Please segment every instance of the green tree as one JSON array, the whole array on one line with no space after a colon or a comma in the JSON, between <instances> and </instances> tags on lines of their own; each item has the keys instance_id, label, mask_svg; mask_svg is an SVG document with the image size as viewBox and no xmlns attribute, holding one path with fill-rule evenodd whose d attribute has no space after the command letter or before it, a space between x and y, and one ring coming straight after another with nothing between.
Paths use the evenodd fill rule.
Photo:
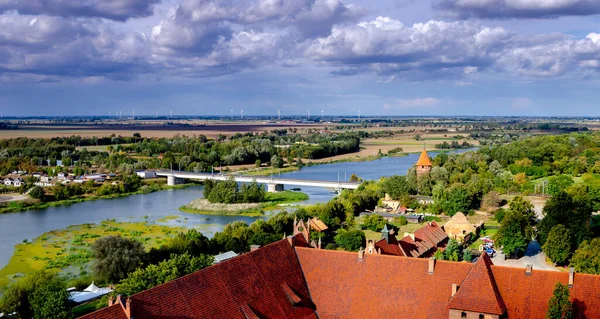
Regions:
<instances>
[{"instance_id":1,"label":"green tree","mask_svg":"<svg viewBox=\"0 0 600 319\"><path fill-rule=\"evenodd\" d=\"M376 214L371 214L364 217L363 218L362 228L364 229L368 229L373 231L378 232L382 230L386 224L386 222L384 218L380 215Z\"/></svg>"},{"instance_id":2,"label":"green tree","mask_svg":"<svg viewBox=\"0 0 600 319\"><path fill-rule=\"evenodd\" d=\"M541 244L544 244L551 229L560 223L569 229L572 242L571 247L578 247L581 242L588 239L591 235L590 225L592 206L588 196L574 198L568 193L561 191L548 200L544 207L544 217L537 226L538 232L538 237Z\"/></svg>"},{"instance_id":3,"label":"green tree","mask_svg":"<svg viewBox=\"0 0 600 319\"><path fill-rule=\"evenodd\" d=\"M450 239L444 251L444 260L457 261L461 260L461 248L457 241L452 239Z\"/></svg>"},{"instance_id":4,"label":"green tree","mask_svg":"<svg viewBox=\"0 0 600 319\"><path fill-rule=\"evenodd\" d=\"M257 159L255 162L255 167L259 168L261 165L262 164L260 159Z\"/></svg>"},{"instance_id":5,"label":"green tree","mask_svg":"<svg viewBox=\"0 0 600 319\"><path fill-rule=\"evenodd\" d=\"M36 288L29 297L30 303L33 310L35 319L68 319L73 318L71 311L70 296L66 289L65 283L57 277L55 277Z\"/></svg>"},{"instance_id":6,"label":"green tree","mask_svg":"<svg viewBox=\"0 0 600 319\"><path fill-rule=\"evenodd\" d=\"M560 224L554 226L549 233L546 241L542 248L545 254L551 259L553 263L558 264L565 264L568 260L571 253L571 242L570 238L569 231L564 225Z\"/></svg>"},{"instance_id":7,"label":"green tree","mask_svg":"<svg viewBox=\"0 0 600 319\"><path fill-rule=\"evenodd\" d=\"M534 207L531 202L525 199L521 196L515 196L509 205L511 211L522 214L522 215L526 216L529 221L531 225L534 225L537 219L536 213L535 212Z\"/></svg>"},{"instance_id":8,"label":"green tree","mask_svg":"<svg viewBox=\"0 0 600 319\"><path fill-rule=\"evenodd\" d=\"M7 313L11 313L16 312L19 318L45 318L44 316L40 316L38 311L45 311L49 309L56 309L59 315L63 313L61 310L68 301L68 294L66 297L58 293L55 293L57 288L66 294L65 286L60 284L56 274L43 270L32 272L10 284L6 288L2 293L0 300L0 312ZM67 316L58 318L70 318ZM50 304L55 302L56 305ZM47 296L47 303L45 300ZM64 300L60 298L65 297Z\"/></svg>"},{"instance_id":9,"label":"green tree","mask_svg":"<svg viewBox=\"0 0 600 319\"><path fill-rule=\"evenodd\" d=\"M118 236L109 236L97 239L91 246L92 253L95 258L94 268L94 272L98 277L114 283L127 276L127 274L133 271L141 265L145 256L145 252L142 243L133 240Z\"/></svg>"},{"instance_id":10,"label":"green tree","mask_svg":"<svg viewBox=\"0 0 600 319\"><path fill-rule=\"evenodd\" d=\"M548 303L548 311L545 319L573 319L573 306L570 300L570 294L569 290L567 286L557 282L555 286L553 295Z\"/></svg>"},{"instance_id":11,"label":"green tree","mask_svg":"<svg viewBox=\"0 0 600 319\"><path fill-rule=\"evenodd\" d=\"M210 253L210 240L201 233L194 229L179 233L164 245L159 248L152 248L148 254L151 263L157 263L166 259L173 254L178 254L176 255L187 253L193 256Z\"/></svg>"},{"instance_id":12,"label":"green tree","mask_svg":"<svg viewBox=\"0 0 600 319\"><path fill-rule=\"evenodd\" d=\"M483 196L483 198L481 204L481 209L483 210L490 211L494 211L498 209L501 202L500 194L494 191L492 191Z\"/></svg>"},{"instance_id":13,"label":"green tree","mask_svg":"<svg viewBox=\"0 0 600 319\"><path fill-rule=\"evenodd\" d=\"M441 204L446 213L451 216L458 212L466 212L471 209L472 202L472 198L468 191L464 185L456 185L451 187L446 196L446 201Z\"/></svg>"},{"instance_id":14,"label":"green tree","mask_svg":"<svg viewBox=\"0 0 600 319\"><path fill-rule=\"evenodd\" d=\"M29 195L33 198L42 200L43 199L45 194L43 188L39 186L34 186L29 193Z\"/></svg>"},{"instance_id":15,"label":"green tree","mask_svg":"<svg viewBox=\"0 0 600 319\"><path fill-rule=\"evenodd\" d=\"M562 191L566 191L568 187L574 184L573 178L571 176L562 174L564 175L559 175L550 177L548 181L548 193L551 195L555 195Z\"/></svg>"},{"instance_id":16,"label":"green tree","mask_svg":"<svg viewBox=\"0 0 600 319\"><path fill-rule=\"evenodd\" d=\"M341 247L348 251L357 251L361 247L362 247L365 242L365 235L363 231L359 230L352 230L340 229L337 234L334 238L335 242Z\"/></svg>"},{"instance_id":17,"label":"green tree","mask_svg":"<svg viewBox=\"0 0 600 319\"><path fill-rule=\"evenodd\" d=\"M384 179L381 185L383 191L388 194L394 199L398 199L404 195L410 194L410 189L408 185L406 177L398 175L394 175Z\"/></svg>"},{"instance_id":18,"label":"green tree","mask_svg":"<svg viewBox=\"0 0 600 319\"><path fill-rule=\"evenodd\" d=\"M570 265L575 268L575 271L590 274L600 275L600 238L595 238L590 241L584 241L574 253Z\"/></svg>"},{"instance_id":19,"label":"green tree","mask_svg":"<svg viewBox=\"0 0 600 319\"><path fill-rule=\"evenodd\" d=\"M274 168L281 168L283 165L283 161L279 156L275 155L274 154L271 158L271 166Z\"/></svg>"},{"instance_id":20,"label":"green tree","mask_svg":"<svg viewBox=\"0 0 600 319\"><path fill-rule=\"evenodd\" d=\"M130 296L134 294L154 287L207 267L213 264L214 258L209 255L192 256L187 253L177 255L171 255L169 259L156 264L151 264L144 268L140 268L131 273L128 277L122 280L116 287L116 293Z\"/></svg>"},{"instance_id":21,"label":"green tree","mask_svg":"<svg viewBox=\"0 0 600 319\"><path fill-rule=\"evenodd\" d=\"M531 240L533 232L532 228L526 216L517 212L509 211L505 215L496 237L498 245L501 246L504 253L510 256L519 255L523 253Z\"/></svg>"}]
</instances>

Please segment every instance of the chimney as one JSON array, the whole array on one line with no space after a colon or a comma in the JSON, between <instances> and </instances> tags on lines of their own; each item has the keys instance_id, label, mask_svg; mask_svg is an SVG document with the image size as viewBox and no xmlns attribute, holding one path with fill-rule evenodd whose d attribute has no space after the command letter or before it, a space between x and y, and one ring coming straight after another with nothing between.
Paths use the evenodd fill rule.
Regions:
<instances>
[{"instance_id":1,"label":"chimney","mask_svg":"<svg viewBox=\"0 0 600 319\"><path fill-rule=\"evenodd\" d=\"M430 257L428 261L428 274L432 275L434 273L435 261L435 257Z\"/></svg>"},{"instance_id":2,"label":"chimney","mask_svg":"<svg viewBox=\"0 0 600 319\"><path fill-rule=\"evenodd\" d=\"M109 308L110 306L114 305L115 300L114 299L112 296L109 296L108 299L108 304Z\"/></svg>"},{"instance_id":3,"label":"chimney","mask_svg":"<svg viewBox=\"0 0 600 319\"><path fill-rule=\"evenodd\" d=\"M260 248L262 246L258 245L251 245L250 247L250 251L254 251Z\"/></svg>"},{"instance_id":4,"label":"chimney","mask_svg":"<svg viewBox=\"0 0 600 319\"><path fill-rule=\"evenodd\" d=\"M526 270L525 275L527 276L531 276L532 274L532 269L533 265L531 264L527 264L526 266Z\"/></svg>"},{"instance_id":5,"label":"chimney","mask_svg":"<svg viewBox=\"0 0 600 319\"><path fill-rule=\"evenodd\" d=\"M459 288L457 284L452 284L452 295L450 296L454 296L456 293L458 289Z\"/></svg>"},{"instance_id":6,"label":"chimney","mask_svg":"<svg viewBox=\"0 0 600 319\"><path fill-rule=\"evenodd\" d=\"M361 261L363 260L364 254L364 250L361 248L363 247L361 247L358 252L358 260Z\"/></svg>"},{"instance_id":7,"label":"chimney","mask_svg":"<svg viewBox=\"0 0 600 319\"><path fill-rule=\"evenodd\" d=\"M568 286L569 288L573 288L574 282L574 267L570 267L569 272L569 277Z\"/></svg>"},{"instance_id":8,"label":"chimney","mask_svg":"<svg viewBox=\"0 0 600 319\"><path fill-rule=\"evenodd\" d=\"M125 300L124 301L125 298L120 295L117 295L116 299L118 299L115 301L118 301L122 308L127 318L130 319L132 318L131 313L131 300L129 297Z\"/></svg>"}]
</instances>

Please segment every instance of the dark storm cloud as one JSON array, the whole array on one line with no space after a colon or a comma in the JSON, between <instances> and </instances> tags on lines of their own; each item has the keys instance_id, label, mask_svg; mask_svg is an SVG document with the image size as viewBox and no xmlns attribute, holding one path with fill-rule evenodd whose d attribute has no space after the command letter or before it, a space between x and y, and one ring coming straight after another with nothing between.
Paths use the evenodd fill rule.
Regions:
<instances>
[{"instance_id":1,"label":"dark storm cloud","mask_svg":"<svg viewBox=\"0 0 600 319\"><path fill-rule=\"evenodd\" d=\"M152 6L161 0L0 0L0 11L15 10L22 14L37 15L48 15L66 17L99 17L114 20L124 21L130 18L148 16L152 14Z\"/></svg>"},{"instance_id":2,"label":"dark storm cloud","mask_svg":"<svg viewBox=\"0 0 600 319\"><path fill-rule=\"evenodd\" d=\"M517 18L550 18L562 16L584 16L600 14L600 0L433 0L431 7L442 15L461 19L474 18L500 19Z\"/></svg>"}]
</instances>

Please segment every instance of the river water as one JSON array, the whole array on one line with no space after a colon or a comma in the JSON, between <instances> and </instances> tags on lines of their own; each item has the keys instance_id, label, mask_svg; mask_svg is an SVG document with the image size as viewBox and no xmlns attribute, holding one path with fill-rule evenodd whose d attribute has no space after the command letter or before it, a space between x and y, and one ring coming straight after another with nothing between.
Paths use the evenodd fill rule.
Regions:
<instances>
[{"instance_id":1,"label":"river water","mask_svg":"<svg viewBox=\"0 0 600 319\"><path fill-rule=\"evenodd\" d=\"M161 191L149 194L136 195L120 198L84 202L66 206L54 207L17 213L0 214L0 270L8 263L14 251L14 246L25 239L31 240L48 231L65 228L71 225L90 223L98 223L107 219L115 219L119 221L142 221L146 216L149 221L156 221L167 216L178 216L182 218L187 218L185 222L176 225L191 227L203 226L201 231L210 238L226 224L236 220L243 220L249 223L261 217L223 216L189 214L178 211L178 207L186 204L197 198L202 196L202 187L191 187L185 189ZM408 170L417 160L419 154L412 154L402 157L386 157L376 160L364 162L345 162L305 167L300 170L280 175L286 177L304 179L338 181L338 176L342 181L353 173L366 180L375 180L381 177L399 174L405 174ZM308 194L310 199L303 204L329 201L335 194L330 190L317 187L303 187L301 191ZM429 156L435 156L435 152L431 152Z\"/></svg>"}]
</instances>

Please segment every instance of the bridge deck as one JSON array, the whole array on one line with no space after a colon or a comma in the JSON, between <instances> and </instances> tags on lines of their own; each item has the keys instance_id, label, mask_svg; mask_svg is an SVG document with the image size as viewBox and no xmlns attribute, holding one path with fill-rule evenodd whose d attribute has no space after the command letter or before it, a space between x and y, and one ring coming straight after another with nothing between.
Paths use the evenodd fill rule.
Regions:
<instances>
[{"instance_id":1,"label":"bridge deck","mask_svg":"<svg viewBox=\"0 0 600 319\"><path fill-rule=\"evenodd\" d=\"M185 179L190 179L205 180L209 179L218 180L227 180L231 177L234 177L237 182L250 182L255 181L259 183L270 184L276 184L300 186L310 186L332 188L355 189L359 187L360 183L354 182L346 182L328 181L314 180L300 179L282 178L266 176L246 176L223 174L215 174L199 173L176 171L157 171L155 175L164 177L173 176L176 178Z\"/></svg>"}]
</instances>

